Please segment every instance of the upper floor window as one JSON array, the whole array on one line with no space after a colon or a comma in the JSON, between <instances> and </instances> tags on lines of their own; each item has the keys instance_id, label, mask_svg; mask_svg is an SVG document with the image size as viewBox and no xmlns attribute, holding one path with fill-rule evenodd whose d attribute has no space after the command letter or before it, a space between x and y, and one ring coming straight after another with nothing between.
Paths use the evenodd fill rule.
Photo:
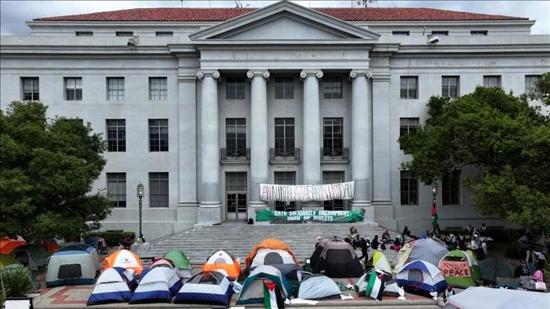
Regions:
<instances>
[{"instance_id":1,"label":"upper floor window","mask_svg":"<svg viewBox=\"0 0 550 309\"><path fill-rule=\"evenodd\" d=\"M168 119L149 119L149 150L152 152L164 152L169 151Z\"/></svg>"},{"instance_id":2,"label":"upper floor window","mask_svg":"<svg viewBox=\"0 0 550 309\"><path fill-rule=\"evenodd\" d=\"M410 35L410 31L392 31L392 35L410 36L408 35Z\"/></svg>"},{"instance_id":3,"label":"upper floor window","mask_svg":"<svg viewBox=\"0 0 550 309\"><path fill-rule=\"evenodd\" d=\"M480 35L484 36L488 35L488 31L486 30L471 30L470 33L472 35Z\"/></svg>"},{"instance_id":4,"label":"upper floor window","mask_svg":"<svg viewBox=\"0 0 550 309\"><path fill-rule=\"evenodd\" d=\"M539 75L526 75L525 78L525 92L528 93L538 92L537 84L539 80L542 77Z\"/></svg>"},{"instance_id":5,"label":"upper floor window","mask_svg":"<svg viewBox=\"0 0 550 309\"><path fill-rule=\"evenodd\" d=\"M158 101L162 101L167 99L167 77L150 77L149 80L149 100Z\"/></svg>"},{"instance_id":6,"label":"upper floor window","mask_svg":"<svg viewBox=\"0 0 550 309\"><path fill-rule=\"evenodd\" d=\"M289 77L291 78L276 78L275 81L275 99L293 99L294 97L294 82L293 78Z\"/></svg>"},{"instance_id":7,"label":"upper floor window","mask_svg":"<svg viewBox=\"0 0 550 309\"><path fill-rule=\"evenodd\" d=\"M246 118L226 118L226 150L227 156L232 157L241 157L246 156Z\"/></svg>"},{"instance_id":8,"label":"upper floor window","mask_svg":"<svg viewBox=\"0 0 550 309\"><path fill-rule=\"evenodd\" d=\"M453 98L457 98L459 95L459 86L460 77L458 76L442 76L442 96L444 97Z\"/></svg>"},{"instance_id":9,"label":"upper floor window","mask_svg":"<svg viewBox=\"0 0 550 309\"><path fill-rule=\"evenodd\" d=\"M418 97L418 77L416 76L401 76L400 81L400 95L401 99L417 99Z\"/></svg>"},{"instance_id":10,"label":"upper floor window","mask_svg":"<svg viewBox=\"0 0 550 309\"><path fill-rule=\"evenodd\" d=\"M157 37L171 37L173 36L173 32L171 31L158 31L155 33Z\"/></svg>"},{"instance_id":11,"label":"upper floor window","mask_svg":"<svg viewBox=\"0 0 550 309\"><path fill-rule=\"evenodd\" d=\"M486 87L501 87L501 76L499 75L484 75L483 78L483 86Z\"/></svg>"},{"instance_id":12,"label":"upper floor window","mask_svg":"<svg viewBox=\"0 0 550 309\"><path fill-rule=\"evenodd\" d=\"M433 31L430 33L434 36L448 36L449 32L450 31L442 30L435 30L437 31Z\"/></svg>"},{"instance_id":13,"label":"upper floor window","mask_svg":"<svg viewBox=\"0 0 550 309\"><path fill-rule=\"evenodd\" d=\"M107 77L107 100L112 101L117 101L124 100L125 94L125 81L124 77Z\"/></svg>"},{"instance_id":14,"label":"upper floor window","mask_svg":"<svg viewBox=\"0 0 550 309\"><path fill-rule=\"evenodd\" d=\"M107 181L107 195L111 202L113 207L126 207L126 173L106 173Z\"/></svg>"},{"instance_id":15,"label":"upper floor window","mask_svg":"<svg viewBox=\"0 0 550 309\"><path fill-rule=\"evenodd\" d=\"M169 207L169 176L167 172L153 172L149 174L149 199L150 207Z\"/></svg>"},{"instance_id":16,"label":"upper floor window","mask_svg":"<svg viewBox=\"0 0 550 309\"><path fill-rule=\"evenodd\" d=\"M323 184L341 183L345 181L345 171L323 171ZM332 200L328 200L323 202L324 210L344 210L345 206L345 201L341 199L336 199Z\"/></svg>"},{"instance_id":17,"label":"upper floor window","mask_svg":"<svg viewBox=\"0 0 550 309\"><path fill-rule=\"evenodd\" d=\"M329 156L334 157L343 155L343 118L323 118L323 156Z\"/></svg>"},{"instance_id":18,"label":"upper floor window","mask_svg":"<svg viewBox=\"0 0 550 309\"><path fill-rule=\"evenodd\" d=\"M401 205L418 205L418 179L410 171L406 171L402 170L400 173L400 187L401 201Z\"/></svg>"},{"instance_id":19,"label":"upper floor window","mask_svg":"<svg viewBox=\"0 0 550 309\"><path fill-rule=\"evenodd\" d=\"M442 181L442 201L443 205L456 205L460 204L460 170L456 170L443 176Z\"/></svg>"},{"instance_id":20,"label":"upper floor window","mask_svg":"<svg viewBox=\"0 0 550 309\"><path fill-rule=\"evenodd\" d=\"M296 185L296 171L275 171L274 174L274 183L281 185ZM294 201L289 202L279 201L275 201L275 210L280 211L292 211L296 210L296 202Z\"/></svg>"},{"instance_id":21,"label":"upper floor window","mask_svg":"<svg viewBox=\"0 0 550 309\"><path fill-rule=\"evenodd\" d=\"M275 155L278 156L290 156L290 157L295 155L295 135L294 118L275 118Z\"/></svg>"},{"instance_id":22,"label":"upper floor window","mask_svg":"<svg viewBox=\"0 0 550 309\"><path fill-rule=\"evenodd\" d=\"M77 101L82 100L82 78L80 77L66 77L65 79L64 77L65 93L65 100L72 101Z\"/></svg>"},{"instance_id":23,"label":"upper floor window","mask_svg":"<svg viewBox=\"0 0 550 309\"><path fill-rule=\"evenodd\" d=\"M245 82L244 78L240 77L228 77L226 81L226 99L229 100L241 100L245 99Z\"/></svg>"},{"instance_id":24,"label":"upper floor window","mask_svg":"<svg viewBox=\"0 0 550 309\"><path fill-rule=\"evenodd\" d=\"M126 147L125 124L125 119L106 119L107 135L107 151L112 152L125 152Z\"/></svg>"},{"instance_id":25,"label":"upper floor window","mask_svg":"<svg viewBox=\"0 0 550 309\"><path fill-rule=\"evenodd\" d=\"M22 100L27 101L38 101L39 99L39 78L37 77L21 77L21 82Z\"/></svg>"},{"instance_id":26,"label":"upper floor window","mask_svg":"<svg viewBox=\"0 0 550 309\"><path fill-rule=\"evenodd\" d=\"M324 99L341 99L342 97L342 79L340 78L327 78L323 80L323 95Z\"/></svg>"},{"instance_id":27,"label":"upper floor window","mask_svg":"<svg viewBox=\"0 0 550 309\"><path fill-rule=\"evenodd\" d=\"M93 36L93 32L91 31L76 31L75 34L77 37L89 37Z\"/></svg>"},{"instance_id":28,"label":"upper floor window","mask_svg":"<svg viewBox=\"0 0 550 309\"><path fill-rule=\"evenodd\" d=\"M117 37L131 37L133 36L133 32L131 31L116 31L116 33L115 33Z\"/></svg>"}]
</instances>

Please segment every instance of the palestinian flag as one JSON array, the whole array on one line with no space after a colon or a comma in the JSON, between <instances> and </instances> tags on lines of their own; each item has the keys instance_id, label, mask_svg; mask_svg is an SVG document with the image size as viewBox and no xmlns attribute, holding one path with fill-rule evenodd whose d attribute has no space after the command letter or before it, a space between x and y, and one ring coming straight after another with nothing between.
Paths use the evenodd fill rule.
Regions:
<instances>
[{"instance_id":1,"label":"palestinian flag","mask_svg":"<svg viewBox=\"0 0 550 309\"><path fill-rule=\"evenodd\" d=\"M278 309L277 299L276 294L276 285L274 282L266 280L265 282L264 280L264 302L265 308L270 309Z\"/></svg>"},{"instance_id":2,"label":"palestinian flag","mask_svg":"<svg viewBox=\"0 0 550 309\"><path fill-rule=\"evenodd\" d=\"M366 297L370 297L374 299L381 300L382 300L382 296L384 288L383 281L384 277L384 273L377 273L376 271L372 271L370 274L368 282L366 287L365 294Z\"/></svg>"}]
</instances>

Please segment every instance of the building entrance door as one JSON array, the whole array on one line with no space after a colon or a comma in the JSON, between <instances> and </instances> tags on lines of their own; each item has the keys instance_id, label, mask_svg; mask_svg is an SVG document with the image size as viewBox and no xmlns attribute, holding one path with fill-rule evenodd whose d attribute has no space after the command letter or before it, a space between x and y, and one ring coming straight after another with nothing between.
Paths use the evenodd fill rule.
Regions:
<instances>
[{"instance_id":1,"label":"building entrance door","mask_svg":"<svg viewBox=\"0 0 550 309\"><path fill-rule=\"evenodd\" d=\"M226 219L229 221L235 221L239 220L246 221L247 219L247 172L226 172L226 212L227 210Z\"/></svg>"}]
</instances>

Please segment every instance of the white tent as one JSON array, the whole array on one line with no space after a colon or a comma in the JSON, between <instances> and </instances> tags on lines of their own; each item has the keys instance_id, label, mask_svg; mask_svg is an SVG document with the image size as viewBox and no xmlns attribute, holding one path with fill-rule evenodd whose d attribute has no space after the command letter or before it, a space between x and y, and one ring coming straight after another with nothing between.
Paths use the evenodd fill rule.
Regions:
<instances>
[{"instance_id":1,"label":"white tent","mask_svg":"<svg viewBox=\"0 0 550 309\"><path fill-rule=\"evenodd\" d=\"M171 302L173 296L175 296L183 284L176 271L171 267L157 265L157 267L154 267L148 270L143 274L138 286L135 291L130 301L130 303Z\"/></svg>"},{"instance_id":2,"label":"white tent","mask_svg":"<svg viewBox=\"0 0 550 309\"><path fill-rule=\"evenodd\" d=\"M176 303L191 303L215 305L229 306L233 292L231 281L228 280L226 271L221 270L216 271L206 272L201 272L192 277L187 281L185 283L178 292L174 301Z\"/></svg>"},{"instance_id":3,"label":"white tent","mask_svg":"<svg viewBox=\"0 0 550 309\"><path fill-rule=\"evenodd\" d=\"M396 276L397 285L426 293L435 293L443 291L447 286L444 277L438 268L430 263L423 261L415 260L405 265L404 265Z\"/></svg>"},{"instance_id":4,"label":"white tent","mask_svg":"<svg viewBox=\"0 0 550 309\"><path fill-rule=\"evenodd\" d=\"M315 300L319 299L335 297L336 295L340 300L340 289L334 281L328 277L323 275L312 275L304 279L301 283L299 287L298 298L305 299L310 299Z\"/></svg>"},{"instance_id":5,"label":"white tent","mask_svg":"<svg viewBox=\"0 0 550 309\"><path fill-rule=\"evenodd\" d=\"M120 302L125 302L129 301L132 295L132 291L136 284L133 271L118 267L106 269L99 277L93 290L88 300L88 305L93 305Z\"/></svg>"},{"instance_id":6,"label":"white tent","mask_svg":"<svg viewBox=\"0 0 550 309\"><path fill-rule=\"evenodd\" d=\"M484 309L535 309L550 308L550 293L544 293L516 290L504 289L499 289L484 287L470 287L462 292L451 296L446 304L445 309L453 309L457 308L464 309L476 309L481 307Z\"/></svg>"}]
</instances>

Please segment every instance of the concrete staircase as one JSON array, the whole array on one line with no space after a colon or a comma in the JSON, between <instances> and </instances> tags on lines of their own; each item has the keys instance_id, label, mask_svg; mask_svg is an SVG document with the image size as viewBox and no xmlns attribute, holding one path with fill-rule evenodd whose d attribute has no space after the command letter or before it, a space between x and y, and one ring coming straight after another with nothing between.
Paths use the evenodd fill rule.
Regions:
<instances>
[{"instance_id":1,"label":"concrete staircase","mask_svg":"<svg viewBox=\"0 0 550 309\"><path fill-rule=\"evenodd\" d=\"M198 226L192 229L152 242L150 248L143 248L139 254L143 257L161 256L170 249L180 249L188 256L193 264L202 264L213 251L221 249L233 254L243 262L245 258L254 245L266 238L277 238L287 243L301 262L309 259L314 249L315 240L319 236L327 237L334 236L344 237L348 235L351 224L321 223L254 225L249 225L241 223L225 223L220 225L208 226ZM380 238L384 230L374 222L354 223L361 235L371 239L377 234ZM384 253L391 263L396 253L388 248ZM396 237L397 233L389 231L392 239Z\"/></svg>"}]
</instances>

